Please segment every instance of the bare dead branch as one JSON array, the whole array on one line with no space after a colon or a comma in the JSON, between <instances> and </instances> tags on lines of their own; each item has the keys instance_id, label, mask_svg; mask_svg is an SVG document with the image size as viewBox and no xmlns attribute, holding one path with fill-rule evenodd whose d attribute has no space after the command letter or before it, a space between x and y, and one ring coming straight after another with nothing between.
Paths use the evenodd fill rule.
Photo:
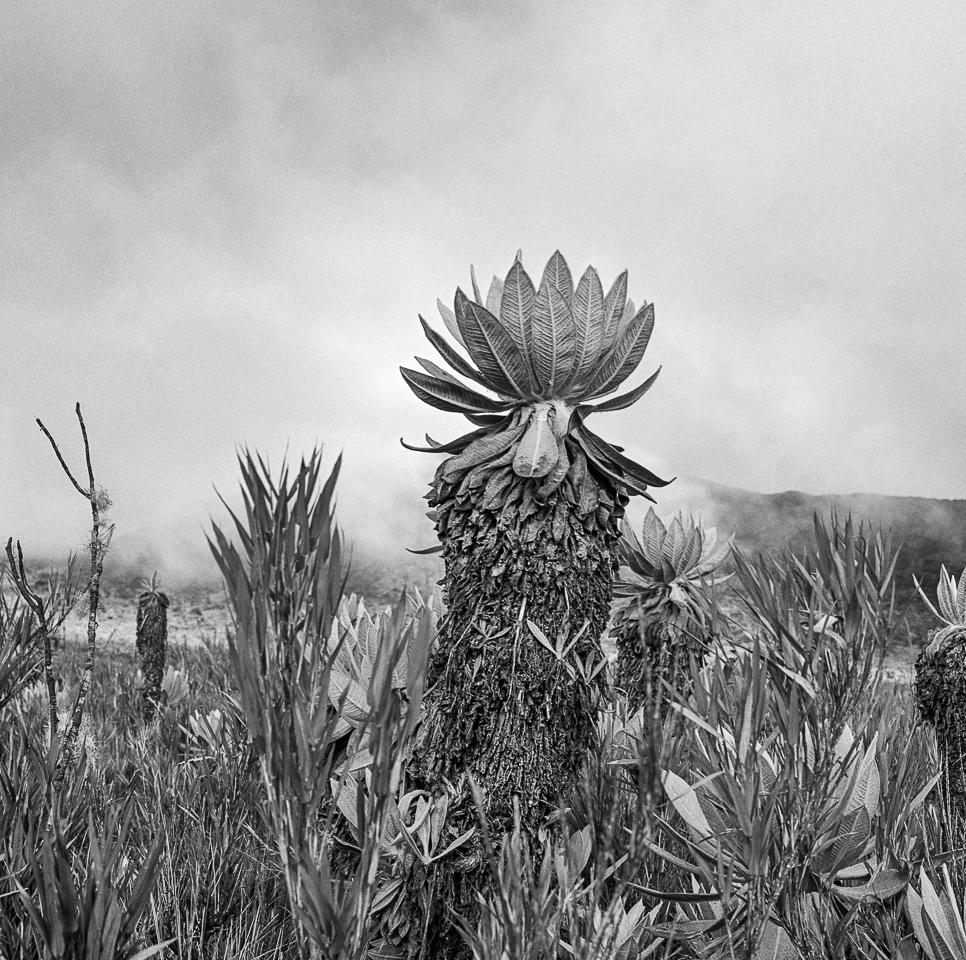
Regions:
<instances>
[{"instance_id":1,"label":"bare dead branch","mask_svg":"<svg viewBox=\"0 0 966 960\"><path fill-rule=\"evenodd\" d=\"M75 404L75 411L80 427L84 445L86 465L89 481L90 498L93 501L95 497L95 484L91 460L88 436L79 401Z\"/></svg>"},{"instance_id":2,"label":"bare dead branch","mask_svg":"<svg viewBox=\"0 0 966 960\"><path fill-rule=\"evenodd\" d=\"M12 537L6 543L6 552L11 577L18 592L35 616L38 624L38 629L43 645L45 685L47 690L51 737L52 744L58 729L58 719L55 678L53 673L51 633L45 605L41 597L30 588L25 570L21 543L17 542L17 561L14 560Z\"/></svg>"},{"instance_id":3,"label":"bare dead branch","mask_svg":"<svg viewBox=\"0 0 966 960\"><path fill-rule=\"evenodd\" d=\"M54 451L63 470L77 491L88 500L90 497L89 493L83 489L73 475L66 463L59 449L57 444L49 431L40 419L36 417L36 422L49 441Z\"/></svg>"}]
</instances>

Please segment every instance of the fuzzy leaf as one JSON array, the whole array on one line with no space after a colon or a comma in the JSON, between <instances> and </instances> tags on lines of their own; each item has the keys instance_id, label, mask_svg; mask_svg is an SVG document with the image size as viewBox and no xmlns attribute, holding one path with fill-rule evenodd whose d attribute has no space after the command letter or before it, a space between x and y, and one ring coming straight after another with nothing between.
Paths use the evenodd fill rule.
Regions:
<instances>
[{"instance_id":1,"label":"fuzzy leaf","mask_svg":"<svg viewBox=\"0 0 966 960\"><path fill-rule=\"evenodd\" d=\"M467 311L472 317L491 355L499 366L505 379L512 387L515 395L519 397L533 396L531 375L529 366L508 332L490 312L474 303L467 302Z\"/></svg>"},{"instance_id":2,"label":"fuzzy leaf","mask_svg":"<svg viewBox=\"0 0 966 960\"><path fill-rule=\"evenodd\" d=\"M489 389L493 389L485 380L479 371L474 368L458 353L453 349L447 341L426 322L420 314L419 319L426 337L445 361L458 373L472 380Z\"/></svg>"},{"instance_id":3,"label":"fuzzy leaf","mask_svg":"<svg viewBox=\"0 0 966 960\"><path fill-rule=\"evenodd\" d=\"M876 760L876 756L878 741L878 733L876 733L858 766L854 785L844 809L844 813L848 814L860 807L864 806L869 816L873 817L878 806L880 787L880 777Z\"/></svg>"},{"instance_id":4,"label":"fuzzy leaf","mask_svg":"<svg viewBox=\"0 0 966 960\"><path fill-rule=\"evenodd\" d=\"M571 464L566 444L566 437L560 437L557 443L557 461L551 472L547 474L543 482L536 491L536 498L540 501L544 501L558 488L569 472Z\"/></svg>"},{"instance_id":5,"label":"fuzzy leaf","mask_svg":"<svg viewBox=\"0 0 966 960\"><path fill-rule=\"evenodd\" d=\"M474 440L493 433L492 428L480 428L446 443L435 442L427 433L426 438L429 446L423 447L407 444L404 439L400 437L400 442L406 449L417 452L443 453L456 454L462 453ZM509 423L509 418L503 418L503 422Z\"/></svg>"},{"instance_id":6,"label":"fuzzy leaf","mask_svg":"<svg viewBox=\"0 0 966 960\"><path fill-rule=\"evenodd\" d=\"M652 304L643 306L626 326L615 345L605 358L593 381L587 389L585 394L587 399L613 392L639 365L648 344L654 325L654 309Z\"/></svg>"},{"instance_id":7,"label":"fuzzy leaf","mask_svg":"<svg viewBox=\"0 0 966 960\"><path fill-rule=\"evenodd\" d=\"M641 483L618 467L608 458L601 455L590 443L580 429L575 429L571 435L577 442L586 457L588 466L592 465L595 470L613 483L624 487L630 492L641 496L650 501L654 502L654 497L647 491L647 484Z\"/></svg>"},{"instance_id":8,"label":"fuzzy leaf","mask_svg":"<svg viewBox=\"0 0 966 960\"><path fill-rule=\"evenodd\" d=\"M582 873L588 862L592 848L591 835L591 826L587 825L581 831L571 834L567 842L567 855L568 865L573 876L577 877Z\"/></svg>"},{"instance_id":9,"label":"fuzzy leaf","mask_svg":"<svg viewBox=\"0 0 966 960\"><path fill-rule=\"evenodd\" d=\"M460 387L408 368L400 367L401 374L416 396L430 405L443 410L453 412L498 412L507 408L508 403L497 401L464 387Z\"/></svg>"},{"instance_id":10,"label":"fuzzy leaf","mask_svg":"<svg viewBox=\"0 0 966 960\"><path fill-rule=\"evenodd\" d=\"M617 466L627 475L633 477L635 481L641 484L660 487L669 485L674 480L664 480L644 467L624 456L614 447L586 428L579 417L575 417L581 436L593 447L599 458L603 458Z\"/></svg>"},{"instance_id":11,"label":"fuzzy leaf","mask_svg":"<svg viewBox=\"0 0 966 960\"><path fill-rule=\"evenodd\" d=\"M667 535L667 529L652 507L649 507L643 523L642 535L645 556L652 566L658 566L662 555L664 540Z\"/></svg>"},{"instance_id":12,"label":"fuzzy leaf","mask_svg":"<svg viewBox=\"0 0 966 960\"><path fill-rule=\"evenodd\" d=\"M548 408L538 406L531 417L525 433L517 448L513 463L513 470L519 476L528 478L543 477L550 473L557 462L558 456L558 444L548 417Z\"/></svg>"},{"instance_id":13,"label":"fuzzy leaf","mask_svg":"<svg viewBox=\"0 0 966 960\"><path fill-rule=\"evenodd\" d=\"M486 299L485 306L488 311L495 316L499 316L503 285L499 278L494 276L489 287Z\"/></svg>"},{"instance_id":14,"label":"fuzzy leaf","mask_svg":"<svg viewBox=\"0 0 966 960\"><path fill-rule=\"evenodd\" d=\"M502 324L525 357L529 355L531 347L530 331L534 307L535 289L530 278L519 261L515 261L506 276L503 288L499 317Z\"/></svg>"},{"instance_id":15,"label":"fuzzy leaf","mask_svg":"<svg viewBox=\"0 0 966 960\"><path fill-rule=\"evenodd\" d=\"M364 721L368 715L367 694L366 688L343 672L332 666L330 673L329 692L330 702L335 706L342 704L341 715L349 722L355 724Z\"/></svg>"},{"instance_id":16,"label":"fuzzy leaf","mask_svg":"<svg viewBox=\"0 0 966 960\"><path fill-rule=\"evenodd\" d=\"M958 614L956 597L954 592L955 582L943 564L941 568L937 590L937 595L941 611L946 620L952 624L956 623Z\"/></svg>"},{"instance_id":17,"label":"fuzzy leaf","mask_svg":"<svg viewBox=\"0 0 966 960\"><path fill-rule=\"evenodd\" d=\"M687 825L695 843L706 849L714 835L694 788L680 777L670 771L665 771L662 776L663 785L669 800Z\"/></svg>"},{"instance_id":18,"label":"fuzzy leaf","mask_svg":"<svg viewBox=\"0 0 966 960\"><path fill-rule=\"evenodd\" d=\"M466 345L462 333L459 328L454 312L449 308L439 299L437 299L437 307L446 327L454 338L466 349Z\"/></svg>"},{"instance_id":19,"label":"fuzzy leaf","mask_svg":"<svg viewBox=\"0 0 966 960\"><path fill-rule=\"evenodd\" d=\"M520 424L499 433L482 437L473 441L460 455L448 461L443 465L442 474L444 480L451 483L460 472L487 462L495 458L506 451L522 435L525 424Z\"/></svg>"},{"instance_id":20,"label":"fuzzy leaf","mask_svg":"<svg viewBox=\"0 0 966 960\"><path fill-rule=\"evenodd\" d=\"M881 901L888 900L900 893L906 886L908 882L908 876L904 871L885 869L880 871L870 880L866 883L858 886L842 886L834 884L830 887L837 895L847 900L856 901L870 899Z\"/></svg>"},{"instance_id":21,"label":"fuzzy leaf","mask_svg":"<svg viewBox=\"0 0 966 960\"><path fill-rule=\"evenodd\" d=\"M567 263L558 249L550 259L545 267L541 284L547 282L558 290L569 304L573 296L573 283L571 273Z\"/></svg>"},{"instance_id":22,"label":"fuzzy leaf","mask_svg":"<svg viewBox=\"0 0 966 960\"><path fill-rule=\"evenodd\" d=\"M687 545L687 539L680 518L676 515L673 519L668 531L662 551L662 556L666 559L676 575L681 573L680 563L682 555Z\"/></svg>"},{"instance_id":23,"label":"fuzzy leaf","mask_svg":"<svg viewBox=\"0 0 966 960\"><path fill-rule=\"evenodd\" d=\"M576 336L573 318L568 304L556 287L544 280L536 296L531 329L532 337L532 358L539 385L547 395L554 395L556 388L566 382L573 368L575 354Z\"/></svg>"},{"instance_id":24,"label":"fuzzy leaf","mask_svg":"<svg viewBox=\"0 0 966 960\"><path fill-rule=\"evenodd\" d=\"M600 347L599 357L603 356L612 348L616 341L621 323L626 302L627 283L628 275L626 269L615 280L605 298L604 305L604 319L605 323L604 334Z\"/></svg>"},{"instance_id":25,"label":"fuzzy leaf","mask_svg":"<svg viewBox=\"0 0 966 960\"><path fill-rule=\"evenodd\" d=\"M604 296L599 276L594 268L589 266L581 278L574 294L572 309L575 327L575 345L573 371L570 382L577 383L586 377L599 354L605 330L604 303Z\"/></svg>"},{"instance_id":26,"label":"fuzzy leaf","mask_svg":"<svg viewBox=\"0 0 966 960\"><path fill-rule=\"evenodd\" d=\"M582 411L586 413L601 412L612 412L628 408L648 392L660 374L662 367L659 368L639 386L633 390L596 405L582 406Z\"/></svg>"},{"instance_id":27,"label":"fuzzy leaf","mask_svg":"<svg viewBox=\"0 0 966 960\"><path fill-rule=\"evenodd\" d=\"M428 374L458 387L465 388L466 385L457 380L453 375L430 360L416 356L416 360Z\"/></svg>"},{"instance_id":28,"label":"fuzzy leaf","mask_svg":"<svg viewBox=\"0 0 966 960\"><path fill-rule=\"evenodd\" d=\"M474 267L471 263L470 268L471 281L475 302L482 307L484 304L484 300L481 295L479 286L478 285Z\"/></svg>"},{"instance_id":29,"label":"fuzzy leaf","mask_svg":"<svg viewBox=\"0 0 966 960\"><path fill-rule=\"evenodd\" d=\"M917 940L921 946L933 960L935 960L935 956L930 948L923 921L924 901L910 884L906 896L906 911ZM921 881L924 874L921 872L920 877Z\"/></svg>"},{"instance_id":30,"label":"fuzzy leaf","mask_svg":"<svg viewBox=\"0 0 966 960\"><path fill-rule=\"evenodd\" d=\"M516 387L507 377L498 360L494 355L487 338L481 329L478 317L485 312L485 308L469 300L461 289L457 289L454 302L457 321L466 341L468 353L481 372L485 380L499 391L508 394L516 394Z\"/></svg>"}]
</instances>

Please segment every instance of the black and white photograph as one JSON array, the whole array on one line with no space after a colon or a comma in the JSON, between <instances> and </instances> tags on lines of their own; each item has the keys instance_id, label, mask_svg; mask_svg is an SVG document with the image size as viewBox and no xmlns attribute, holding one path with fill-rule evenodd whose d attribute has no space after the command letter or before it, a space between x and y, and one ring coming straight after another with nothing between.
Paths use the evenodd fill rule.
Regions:
<instances>
[{"instance_id":1,"label":"black and white photograph","mask_svg":"<svg viewBox=\"0 0 966 960\"><path fill-rule=\"evenodd\" d=\"M0 0L0 960L966 960L966 7L951 0L770 2L762 0L493 0Z\"/></svg>"}]
</instances>

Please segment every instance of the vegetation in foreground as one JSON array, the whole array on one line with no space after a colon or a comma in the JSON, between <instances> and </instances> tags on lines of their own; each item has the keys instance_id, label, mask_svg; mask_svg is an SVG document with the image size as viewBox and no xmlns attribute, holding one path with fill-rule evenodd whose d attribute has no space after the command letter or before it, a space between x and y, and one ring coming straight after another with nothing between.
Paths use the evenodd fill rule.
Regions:
<instances>
[{"instance_id":1,"label":"vegetation in foreground","mask_svg":"<svg viewBox=\"0 0 966 960\"><path fill-rule=\"evenodd\" d=\"M518 958L789 957L966 958L963 889L961 666L966 627L966 576L939 575L939 628L920 660L915 695L883 683L879 667L897 625L894 604L895 553L884 538L846 520L817 521L806 549L753 558L733 549L733 596L742 610L726 614L705 530L677 519L666 528L649 515L641 542L616 527L628 495L662 482L585 427L587 414L632 404L652 383L590 408L636 367L654 321L650 307L626 315L622 277L606 297L590 268L574 290L566 265L556 253L535 293L519 260L488 297L501 316L458 292L452 329L478 367L471 367L426 326L427 336L456 370L498 394L487 399L426 360L406 378L421 397L466 414L480 429L432 451L448 454L429 493L446 566L443 596L406 595L381 614L346 593L346 558L332 508L339 463L323 480L319 453L274 477L258 456L241 456L243 509L210 537L234 617L226 649L165 650L161 617L139 643L146 667L142 688L129 658L98 659L96 629L103 559L111 538L107 495L96 485L80 406L88 483L78 483L46 429L65 474L91 507L88 638L83 652L54 649L55 630L74 600L72 583L55 577L37 587L10 540L0 600L0 952L9 956L94 957ZM600 648L619 559L623 561L614 632L620 654L616 674Z\"/></svg>"},{"instance_id":2,"label":"vegetation in foreground","mask_svg":"<svg viewBox=\"0 0 966 960\"><path fill-rule=\"evenodd\" d=\"M413 929L412 889L431 901L442 864L469 842L449 817L448 800L413 786L406 763L422 714L422 669L443 609L438 598L403 597L393 610L373 615L358 598L339 595L344 569L330 509L332 483L321 498L317 458L271 489L251 458L245 462L249 509L238 521L239 548L217 536L238 621L232 644L169 649L160 716L145 724L134 650L100 657L93 670L80 765L59 785L44 740L47 703L26 611L5 606L0 698L4 721L0 777L4 875L0 917L0 953L7 956L134 956L158 944L166 957L400 957L420 952L426 930ZM825 537L806 555L735 559L744 616L725 619L710 596L716 643L660 729L646 729L643 713L629 714L622 691L608 684L597 703L595 743L577 785L533 839L518 830L501 835L476 822L495 883L473 924L456 922L472 955L481 958L765 957L770 955L816 957L961 957L958 896L966 879L962 842L943 792L935 736L917 717L911 690L879 682L876 667L890 622L888 567L840 527L818 524ZM87 650L79 646L56 651L61 701L66 704L85 674Z\"/></svg>"}]
</instances>

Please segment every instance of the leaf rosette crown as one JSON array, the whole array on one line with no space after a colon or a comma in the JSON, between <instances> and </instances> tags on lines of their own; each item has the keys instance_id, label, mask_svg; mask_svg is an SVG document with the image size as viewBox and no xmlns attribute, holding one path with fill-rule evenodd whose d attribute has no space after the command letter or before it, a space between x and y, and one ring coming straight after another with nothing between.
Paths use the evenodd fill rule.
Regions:
<instances>
[{"instance_id":1,"label":"leaf rosette crown","mask_svg":"<svg viewBox=\"0 0 966 960\"><path fill-rule=\"evenodd\" d=\"M445 444L427 438L428 448L404 444L409 449L456 455L443 465L444 481L485 463L507 465L520 478L542 478L538 493L542 499L557 489L576 463L596 474L598 479L651 499L646 488L670 483L623 455L621 450L589 430L584 420L592 413L626 409L643 396L656 381L660 368L633 390L596 404L590 402L614 393L639 366L654 327L654 306L645 302L638 310L627 297L627 271L621 272L605 295L597 270L589 266L575 285L564 257L557 251L549 260L537 287L524 269L519 251L503 282L494 277L484 300L471 269L473 299L457 288L452 311L439 300L438 308L448 331L466 352L466 358L420 316L426 338L455 373L490 392L474 389L432 361L416 357L423 371L400 367L402 376L418 398L439 409L463 414L480 428Z\"/></svg>"}]
</instances>

